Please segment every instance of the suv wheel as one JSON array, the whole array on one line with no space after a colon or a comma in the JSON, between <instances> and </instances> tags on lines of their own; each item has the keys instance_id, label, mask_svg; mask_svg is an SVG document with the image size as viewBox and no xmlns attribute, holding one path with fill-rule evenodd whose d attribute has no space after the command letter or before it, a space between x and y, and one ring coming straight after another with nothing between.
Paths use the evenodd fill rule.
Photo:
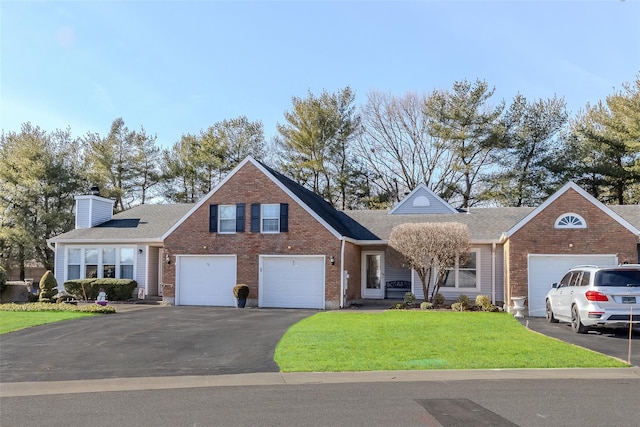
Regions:
<instances>
[{"instance_id":1,"label":"suv wheel","mask_svg":"<svg viewBox=\"0 0 640 427\"><path fill-rule=\"evenodd\" d=\"M558 323L558 321L555 317L552 310L551 304L549 300L546 300L546 320L550 323Z\"/></svg>"},{"instance_id":2,"label":"suv wheel","mask_svg":"<svg viewBox=\"0 0 640 427\"><path fill-rule=\"evenodd\" d=\"M583 325L580 319L579 310L578 312L578 307L574 305L572 308L571 313L571 326L574 332L578 333L583 334L588 332L588 328Z\"/></svg>"}]
</instances>

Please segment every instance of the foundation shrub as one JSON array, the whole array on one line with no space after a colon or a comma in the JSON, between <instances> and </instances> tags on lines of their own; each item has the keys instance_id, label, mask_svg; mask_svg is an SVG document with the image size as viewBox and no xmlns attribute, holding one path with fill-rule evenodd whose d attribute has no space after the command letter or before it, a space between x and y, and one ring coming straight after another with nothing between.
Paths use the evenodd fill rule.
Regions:
<instances>
[{"instance_id":1,"label":"foundation shrub","mask_svg":"<svg viewBox=\"0 0 640 427\"><path fill-rule=\"evenodd\" d=\"M113 301L125 301L131 299L135 288L137 287L137 281L130 279L94 278L90 279L85 279L69 280L63 284L67 293L74 296L79 299L84 299L86 294L86 300L95 300L100 292L100 288L104 288L108 300Z\"/></svg>"},{"instance_id":2,"label":"foundation shrub","mask_svg":"<svg viewBox=\"0 0 640 427\"><path fill-rule=\"evenodd\" d=\"M433 303L425 301L420 304L420 309L425 310L429 310L434 309L434 307Z\"/></svg>"},{"instance_id":3,"label":"foundation shrub","mask_svg":"<svg viewBox=\"0 0 640 427\"><path fill-rule=\"evenodd\" d=\"M404 295L404 303L408 305L411 305L415 303L416 302L416 298L414 294L411 292L406 292Z\"/></svg>"}]
</instances>

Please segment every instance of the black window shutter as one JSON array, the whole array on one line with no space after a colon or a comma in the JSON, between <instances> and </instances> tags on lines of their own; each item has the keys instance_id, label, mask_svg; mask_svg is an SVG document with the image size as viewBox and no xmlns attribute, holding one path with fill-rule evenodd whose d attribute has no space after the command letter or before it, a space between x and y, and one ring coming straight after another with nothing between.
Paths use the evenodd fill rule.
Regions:
<instances>
[{"instance_id":1,"label":"black window shutter","mask_svg":"<svg viewBox=\"0 0 640 427\"><path fill-rule=\"evenodd\" d=\"M244 232L245 230L245 205L246 204L242 203L240 204L236 204L236 232Z\"/></svg>"},{"instance_id":2,"label":"black window shutter","mask_svg":"<svg viewBox=\"0 0 640 427\"><path fill-rule=\"evenodd\" d=\"M217 232L217 208L218 206L214 204L213 203L210 207L209 229L210 232Z\"/></svg>"},{"instance_id":3,"label":"black window shutter","mask_svg":"<svg viewBox=\"0 0 640 427\"><path fill-rule=\"evenodd\" d=\"M288 232L288 204L286 203L281 203L280 206L280 232Z\"/></svg>"},{"instance_id":4,"label":"black window shutter","mask_svg":"<svg viewBox=\"0 0 640 427\"><path fill-rule=\"evenodd\" d=\"M251 204L251 220L250 231L253 232L260 232L260 204Z\"/></svg>"}]
</instances>

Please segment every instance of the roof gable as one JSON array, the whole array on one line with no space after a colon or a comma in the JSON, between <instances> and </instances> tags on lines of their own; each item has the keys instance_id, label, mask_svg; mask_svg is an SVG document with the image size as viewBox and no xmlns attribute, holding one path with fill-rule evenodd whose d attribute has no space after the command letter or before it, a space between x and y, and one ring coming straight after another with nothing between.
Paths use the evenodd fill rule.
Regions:
<instances>
[{"instance_id":1,"label":"roof gable","mask_svg":"<svg viewBox=\"0 0 640 427\"><path fill-rule=\"evenodd\" d=\"M168 236L221 188L242 168L249 163L253 165L305 210L337 238L346 237L358 240L380 240L373 233L345 214L337 210L320 196L298 184L289 178L249 156L241 162L219 183L206 195L199 200L189 211L166 232L163 238Z\"/></svg>"},{"instance_id":2,"label":"roof gable","mask_svg":"<svg viewBox=\"0 0 640 427\"><path fill-rule=\"evenodd\" d=\"M568 191L573 190L583 197L586 200L602 211L606 215L607 215L617 222L622 226L634 234L640 236L640 230L619 215L610 208L605 205L592 196L574 182L570 181L550 197L543 203L535 209L506 232L504 237L510 237L519 230L536 216Z\"/></svg>"},{"instance_id":3,"label":"roof gable","mask_svg":"<svg viewBox=\"0 0 640 427\"><path fill-rule=\"evenodd\" d=\"M400 214L439 214L458 213L458 211L437 195L425 185L421 183L402 200L398 203L389 211L389 215Z\"/></svg>"}]
</instances>

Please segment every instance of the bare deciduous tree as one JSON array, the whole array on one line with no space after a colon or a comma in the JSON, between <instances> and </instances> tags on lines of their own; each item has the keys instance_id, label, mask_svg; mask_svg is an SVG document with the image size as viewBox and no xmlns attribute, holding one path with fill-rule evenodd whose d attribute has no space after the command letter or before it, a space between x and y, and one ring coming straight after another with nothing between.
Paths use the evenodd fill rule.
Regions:
<instances>
[{"instance_id":1,"label":"bare deciduous tree","mask_svg":"<svg viewBox=\"0 0 640 427\"><path fill-rule=\"evenodd\" d=\"M440 140L431 135L430 117L424 112L428 97L414 93L408 93L400 97L373 91L369 93L367 102L363 109L363 132L358 142L358 154L377 178L377 182L384 192L392 195L394 201L399 201L405 193L413 189L422 182L437 193L442 193L454 175L452 151Z\"/></svg>"},{"instance_id":2,"label":"bare deciduous tree","mask_svg":"<svg viewBox=\"0 0 640 427\"><path fill-rule=\"evenodd\" d=\"M409 266L416 271L422 283L425 300L432 300L446 279L448 269L454 268L458 259L466 255L470 245L470 236L466 224L449 222L447 223L409 223L398 225L392 229L389 239L389 246L396 250L402 255ZM430 296L429 291L435 274L435 283L433 291Z\"/></svg>"}]
</instances>

